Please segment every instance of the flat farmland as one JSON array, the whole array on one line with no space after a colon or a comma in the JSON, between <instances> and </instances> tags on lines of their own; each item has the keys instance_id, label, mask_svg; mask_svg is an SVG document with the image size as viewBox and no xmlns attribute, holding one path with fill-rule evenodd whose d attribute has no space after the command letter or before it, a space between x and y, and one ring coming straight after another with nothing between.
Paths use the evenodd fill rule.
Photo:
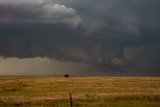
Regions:
<instances>
[{"instance_id":1,"label":"flat farmland","mask_svg":"<svg viewBox=\"0 0 160 107\"><path fill-rule=\"evenodd\" d=\"M103 77L105 76L99 77L86 77L88 76L80 77L74 77L66 78L59 76L56 77L48 76L13 77L0 77L0 107L70 107L70 92L72 95L73 103L73 107L160 107L160 77Z\"/></svg>"}]
</instances>

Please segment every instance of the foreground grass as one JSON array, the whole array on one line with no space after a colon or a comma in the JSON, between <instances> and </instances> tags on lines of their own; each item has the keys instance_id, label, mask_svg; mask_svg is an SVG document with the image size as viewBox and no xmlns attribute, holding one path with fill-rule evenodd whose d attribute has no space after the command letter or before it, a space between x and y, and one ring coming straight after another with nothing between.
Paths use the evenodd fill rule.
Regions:
<instances>
[{"instance_id":1,"label":"foreground grass","mask_svg":"<svg viewBox=\"0 0 160 107\"><path fill-rule=\"evenodd\" d=\"M69 94L72 93L73 99L73 106L76 107L131 107L160 107L160 77L77 77L68 78L58 77L0 77L0 107L69 107Z\"/></svg>"}]
</instances>

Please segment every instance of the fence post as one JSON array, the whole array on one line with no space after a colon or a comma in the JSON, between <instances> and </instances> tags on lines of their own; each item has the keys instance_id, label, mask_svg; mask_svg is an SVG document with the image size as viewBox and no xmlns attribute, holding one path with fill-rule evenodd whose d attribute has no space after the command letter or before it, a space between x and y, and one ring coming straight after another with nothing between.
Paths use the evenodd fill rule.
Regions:
<instances>
[{"instance_id":1,"label":"fence post","mask_svg":"<svg viewBox=\"0 0 160 107\"><path fill-rule=\"evenodd\" d=\"M70 93L70 107L73 107L72 100L72 95Z\"/></svg>"}]
</instances>

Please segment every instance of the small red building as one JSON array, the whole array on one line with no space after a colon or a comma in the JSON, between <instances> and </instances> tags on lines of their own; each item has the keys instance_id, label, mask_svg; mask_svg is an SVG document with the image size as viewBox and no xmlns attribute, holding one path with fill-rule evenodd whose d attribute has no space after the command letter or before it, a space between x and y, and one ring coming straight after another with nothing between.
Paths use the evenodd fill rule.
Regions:
<instances>
[{"instance_id":1,"label":"small red building","mask_svg":"<svg viewBox=\"0 0 160 107\"><path fill-rule=\"evenodd\" d=\"M69 74L65 74L64 76L65 78L69 78Z\"/></svg>"}]
</instances>

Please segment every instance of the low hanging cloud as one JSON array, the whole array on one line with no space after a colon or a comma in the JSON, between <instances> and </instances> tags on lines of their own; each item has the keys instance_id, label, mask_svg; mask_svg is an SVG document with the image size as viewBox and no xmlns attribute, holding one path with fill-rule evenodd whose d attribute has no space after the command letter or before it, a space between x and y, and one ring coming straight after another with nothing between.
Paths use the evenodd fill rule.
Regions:
<instances>
[{"instance_id":1,"label":"low hanging cloud","mask_svg":"<svg viewBox=\"0 0 160 107\"><path fill-rule=\"evenodd\" d=\"M153 75L159 75L160 73L159 74L160 65L159 67L160 62L159 58L160 52L160 47L158 47L159 43L155 43L151 44L146 44L138 46L129 47L125 49L125 54L127 59L133 62L135 62L135 63L132 67L132 71L137 70L138 70L140 71L136 74L143 75L141 74L148 75L146 74Z\"/></svg>"},{"instance_id":2,"label":"low hanging cloud","mask_svg":"<svg viewBox=\"0 0 160 107\"><path fill-rule=\"evenodd\" d=\"M90 66L85 68L87 73L96 73L116 74L131 74L128 72L133 70L136 71L132 74L140 74L138 71L144 69L146 65L151 69L145 73L158 75L159 73L152 70L153 69L158 71L160 68L157 66L160 64L158 60L160 44L159 46L160 34L160 20L159 9L160 0L136 0L132 1L120 0L102 0L100 1L96 0L92 0L92 5L90 0L28 0L0 0L0 55L4 58L19 58L19 60L26 58L33 58L37 57L46 58L66 63L68 62L77 63L82 63ZM156 56L150 58L150 54L146 54L140 55L142 49L146 53L152 53ZM145 58L142 59L141 55ZM130 53L134 52L134 55ZM144 64L140 64L141 61ZM151 49L157 47L153 50ZM145 72L144 70L142 74Z\"/></svg>"},{"instance_id":3,"label":"low hanging cloud","mask_svg":"<svg viewBox=\"0 0 160 107\"><path fill-rule=\"evenodd\" d=\"M3 27L0 29L4 31L0 33L1 37L0 44L0 55L7 58L9 57L26 58L42 57L46 57L57 60L63 61L67 61L80 62L87 63L96 67L106 69L130 67L130 62L126 60L123 54L123 48L126 44L121 44L122 42L118 40L114 39L112 40L108 40L109 38L108 37L96 36L90 37L92 36L87 36L86 32L81 28L72 29L67 26L63 24L59 25L59 24L50 25L38 24L25 24L19 25L15 25ZM115 46L115 44L119 44L118 43L122 45L119 45Z\"/></svg>"},{"instance_id":4,"label":"low hanging cloud","mask_svg":"<svg viewBox=\"0 0 160 107\"><path fill-rule=\"evenodd\" d=\"M14 23L18 24L27 23L42 23L46 24L48 23L52 24L57 23L64 23L70 25L70 26L75 28L76 27L80 24L81 20L81 19L76 12L76 10L72 8L69 8L64 5L51 3L47 2L47 0L1 0L0 3L0 15L1 13L0 19L0 23Z\"/></svg>"}]
</instances>

